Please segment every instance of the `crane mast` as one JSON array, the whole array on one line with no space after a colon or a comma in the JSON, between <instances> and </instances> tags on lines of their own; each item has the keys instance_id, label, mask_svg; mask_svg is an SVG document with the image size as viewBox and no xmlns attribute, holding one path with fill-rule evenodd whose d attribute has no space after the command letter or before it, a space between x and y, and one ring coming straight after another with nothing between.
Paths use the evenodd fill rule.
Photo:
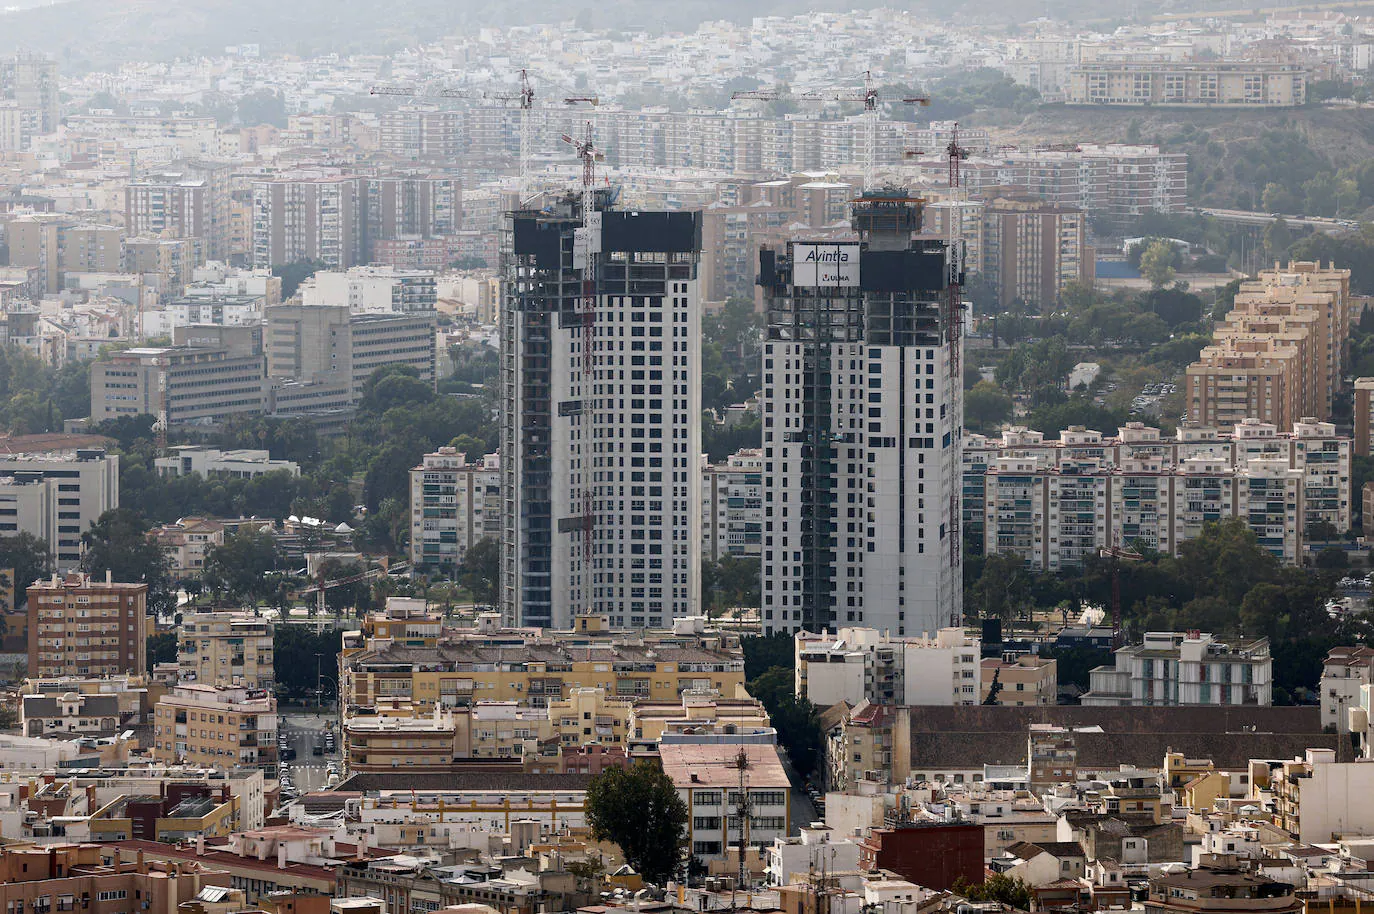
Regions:
<instances>
[{"instance_id":1,"label":"crane mast","mask_svg":"<svg viewBox=\"0 0 1374 914\"><path fill-rule=\"evenodd\" d=\"M596 254L600 248L600 213L596 210L594 198L595 166L605 155L595 146L593 125L587 121L584 138L580 139L564 133L562 140L573 147L582 164L581 227L574 231L574 267L581 267L581 292L579 298L579 315L583 330L582 350L579 368L581 395L584 405L582 411L580 474L583 506L582 515L583 546L582 577L583 600L587 608L591 609L594 523L592 452L596 411L594 364L596 289Z\"/></svg>"}]
</instances>

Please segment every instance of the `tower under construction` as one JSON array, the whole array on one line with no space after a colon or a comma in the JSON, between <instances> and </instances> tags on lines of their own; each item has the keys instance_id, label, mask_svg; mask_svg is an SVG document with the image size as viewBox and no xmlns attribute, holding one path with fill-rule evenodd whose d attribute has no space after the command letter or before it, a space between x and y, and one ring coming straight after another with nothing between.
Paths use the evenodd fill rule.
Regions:
<instances>
[{"instance_id":1,"label":"tower under construction","mask_svg":"<svg viewBox=\"0 0 1374 914\"><path fill-rule=\"evenodd\" d=\"M616 208L614 190L587 182L582 191L506 214L502 243L503 294L501 316L503 527L502 602L506 616L522 625L570 628L577 613L593 612L607 616L615 626L657 627L698 611L700 547L700 308L697 277L701 248L700 213L631 211Z\"/></svg>"},{"instance_id":2,"label":"tower under construction","mask_svg":"<svg viewBox=\"0 0 1374 914\"><path fill-rule=\"evenodd\" d=\"M960 269L959 244L919 238L923 204L903 191L869 191L852 203L852 224L859 240L846 242L794 240L782 251L761 250L759 282L768 312L763 364L764 540L762 564L762 620L765 631L827 630L849 625L873 627L899 634L919 634L962 622L962 560L959 528L962 412Z\"/></svg>"}]
</instances>

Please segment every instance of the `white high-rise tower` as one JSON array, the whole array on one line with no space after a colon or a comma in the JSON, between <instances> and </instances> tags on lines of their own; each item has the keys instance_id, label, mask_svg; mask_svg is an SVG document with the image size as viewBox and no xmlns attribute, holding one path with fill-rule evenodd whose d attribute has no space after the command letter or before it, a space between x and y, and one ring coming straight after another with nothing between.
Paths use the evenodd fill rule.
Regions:
<instances>
[{"instance_id":1,"label":"white high-rise tower","mask_svg":"<svg viewBox=\"0 0 1374 914\"><path fill-rule=\"evenodd\" d=\"M917 635L962 622L962 544L959 530L961 470L962 382L959 369L958 299L951 297L951 282L959 283L958 259L945 242L912 238L921 225L921 202L897 191L865 193L853 206L853 225L861 240L847 243L792 241L785 251L761 251L759 280L768 312L764 355L764 538L762 564L762 621L765 632L836 629L847 624L882 629L894 635Z\"/></svg>"},{"instance_id":2,"label":"white high-rise tower","mask_svg":"<svg viewBox=\"0 0 1374 914\"><path fill-rule=\"evenodd\" d=\"M561 198L543 208L509 212L503 242L502 357L503 609L507 618L528 626L571 628L576 614L593 612L607 616L613 625L659 627L699 611L700 531L700 307L697 274L701 248L700 213L616 210L610 189L591 189L593 204L584 210L579 194Z\"/></svg>"}]
</instances>

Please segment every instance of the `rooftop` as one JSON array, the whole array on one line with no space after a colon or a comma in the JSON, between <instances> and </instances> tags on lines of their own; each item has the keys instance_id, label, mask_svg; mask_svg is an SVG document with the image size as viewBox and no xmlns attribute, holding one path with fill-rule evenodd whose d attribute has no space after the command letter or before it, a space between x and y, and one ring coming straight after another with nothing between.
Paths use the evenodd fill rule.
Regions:
<instances>
[{"instance_id":1,"label":"rooftop","mask_svg":"<svg viewBox=\"0 0 1374 914\"><path fill-rule=\"evenodd\" d=\"M746 744L738 745L665 744L660 747L660 758L663 769L677 787L729 787L738 785L740 776L736 760L741 751L747 760L747 785L753 789L791 786L775 745L765 744Z\"/></svg>"}]
</instances>

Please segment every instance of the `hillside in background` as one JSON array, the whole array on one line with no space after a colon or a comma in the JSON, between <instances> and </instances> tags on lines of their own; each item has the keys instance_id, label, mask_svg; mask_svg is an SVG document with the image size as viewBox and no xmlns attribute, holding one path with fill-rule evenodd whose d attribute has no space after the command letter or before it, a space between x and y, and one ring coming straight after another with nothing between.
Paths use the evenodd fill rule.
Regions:
<instances>
[{"instance_id":1,"label":"hillside in background","mask_svg":"<svg viewBox=\"0 0 1374 914\"><path fill-rule=\"evenodd\" d=\"M999 141L1013 143L1126 142L1157 143L1165 149L1189 154L1189 198L1200 205L1260 209L1264 190L1269 184L1279 184L1301 197L1303 185L1319 175L1352 169L1374 157L1374 116L1369 109L1313 107L1270 111L1234 111L1178 109L1118 109L1045 106L1029 114L1013 129L996 131ZM1281 205L1272 209L1293 212Z\"/></svg>"},{"instance_id":2,"label":"hillside in background","mask_svg":"<svg viewBox=\"0 0 1374 914\"><path fill-rule=\"evenodd\" d=\"M897 4L860 0L689 0L662 4L636 0L507 0L394 0L383 5L373 0L162 0L66 0L55 5L0 14L0 53L24 47L61 55L73 70L104 67L125 60L156 60L220 53L227 44L260 43L265 53L371 53L432 41L439 36L489 27L573 21L595 28L689 31L708 19L748 22L751 17L890 6L928 13L937 21L955 15L949 7L927 0ZM1008 23L1027 19L1027 6L1014 0L984 0L976 10L960 10L958 15L965 23ZM1050 14L1070 20L1095 13L1094 0L1052 0L1035 4L1034 16Z\"/></svg>"}]
</instances>

